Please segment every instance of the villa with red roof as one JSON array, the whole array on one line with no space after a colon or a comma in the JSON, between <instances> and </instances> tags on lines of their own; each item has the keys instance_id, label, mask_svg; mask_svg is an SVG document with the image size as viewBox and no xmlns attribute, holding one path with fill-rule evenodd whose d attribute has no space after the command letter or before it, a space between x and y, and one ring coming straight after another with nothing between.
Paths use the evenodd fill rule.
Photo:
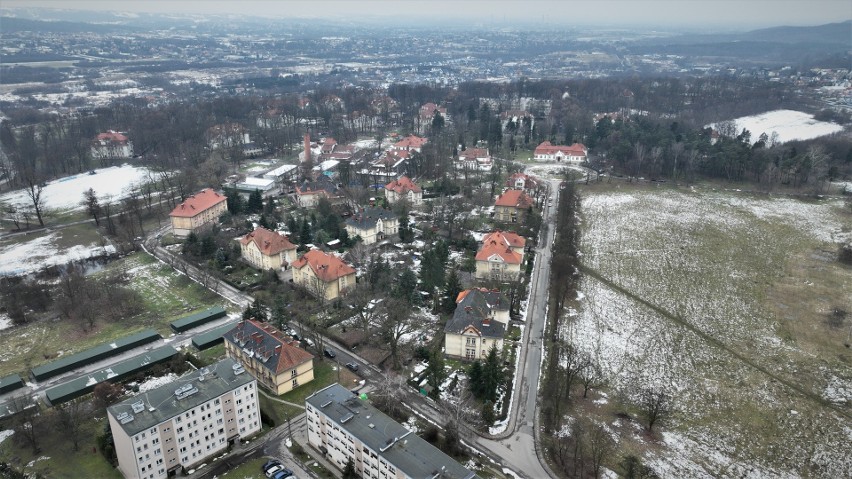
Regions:
<instances>
[{"instance_id":1,"label":"villa with red roof","mask_svg":"<svg viewBox=\"0 0 852 479\"><path fill-rule=\"evenodd\" d=\"M522 222L526 214L533 205L533 200L523 190L513 189L509 189L499 196L495 202L495 212L494 216L497 221L504 222Z\"/></svg>"},{"instance_id":2,"label":"villa with red roof","mask_svg":"<svg viewBox=\"0 0 852 479\"><path fill-rule=\"evenodd\" d=\"M124 133L108 130L110 131L98 134L91 147L91 151L92 159L98 159L133 158L133 147L132 143Z\"/></svg>"},{"instance_id":3,"label":"villa with red roof","mask_svg":"<svg viewBox=\"0 0 852 479\"><path fill-rule=\"evenodd\" d=\"M241 257L258 269L265 270L284 268L296 260L296 252L297 246L291 243L287 237L279 233L262 227L258 228L239 239L241 250Z\"/></svg>"},{"instance_id":4,"label":"villa with red roof","mask_svg":"<svg viewBox=\"0 0 852 479\"><path fill-rule=\"evenodd\" d=\"M458 153L458 159L456 163L456 168L460 170L477 171L490 171L493 164L493 160L488 149L486 148L468 148Z\"/></svg>"},{"instance_id":5,"label":"villa with red roof","mask_svg":"<svg viewBox=\"0 0 852 479\"><path fill-rule=\"evenodd\" d=\"M227 356L238 362L262 385L277 395L286 393L314 379L313 362L314 356L299 347L297 342L271 325L253 320L242 320L235 327L223 335L224 343Z\"/></svg>"},{"instance_id":6,"label":"villa with red roof","mask_svg":"<svg viewBox=\"0 0 852 479\"><path fill-rule=\"evenodd\" d=\"M411 204L417 206L423 204L422 189L407 176L403 176L385 185L386 197L390 203L394 203L403 199L407 199Z\"/></svg>"},{"instance_id":7,"label":"villa with red roof","mask_svg":"<svg viewBox=\"0 0 852 479\"><path fill-rule=\"evenodd\" d=\"M293 276L293 283L305 287L310 293L316 296L323 295L324 299L330 301L336 299L349 288L354 287L356 282L356 270L336 256L319 250L310 250L304 254L292 264Z\"/></svg>"},{"instance_id":8,"label":"villa with red roof","mask_svg":"<svg viewBox=\"0 0 852 479\"><path fill-rule=\"evenodd\" d=\"M421 152L423 145L427 143L428 139L419 137L415 135L409 135L396 143L390 148L393 150L400 150Z\"/></svg>"},{"instance_id":9,"label":"villa with red roof","mask_svg":"<svg viewBox=\"0 0 852 479\"><path fill-rule=\"evenodd\" d=\"M563 161L580 163L586 160L587 156L587 149L583 144L575 143L569 146L559 145L553 145L548 141L544 141L534 150L534 161L555 161L559 162Z\"/></svg>"},{"instance_id":10,"label":"villa with red roof","mask_svg":"<svg viewBox=\"0 0 852 479\"><path fill-rule=\"evenodd\" d=\"M506 184L507 187L515 189L523 190L528 193L533 192L541 186L537 178L518 172L513 174L507 179Z\"/></svg>"},{"instance_id":11,"label":"villa with red roof","mask_svg":"<svg viewBox=\"0 0 852 479\"><path fill-rule=\"evenodd\" d=\"M513 280L520 276L524 257L525 239L515 233L497 230L485 236L482 241L482 245L475 256L476 264L475 278L482 280Z\"/></svg>"},{"instance_id":12,"label":"villa with red roof","mask_svg":"<svg viewBox=\"0 0 852 479\"><path fill-rule=\"evenodd\" d=\"M178 238L184 238L192 232L196 232L215 223L221 215L227 211L227 198L214 190L207 188L189 197L175 208L170 214L173 235Z\"/></svg>"}]
</instances>

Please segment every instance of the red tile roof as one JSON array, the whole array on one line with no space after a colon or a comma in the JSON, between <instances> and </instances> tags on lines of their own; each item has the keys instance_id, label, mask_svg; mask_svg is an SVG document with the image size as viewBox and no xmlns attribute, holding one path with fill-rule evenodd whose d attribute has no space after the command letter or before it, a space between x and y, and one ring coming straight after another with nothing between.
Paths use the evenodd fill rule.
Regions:
<instances>
[{"instance_id":1,"label":"red tile roof","mask_svg":"<svg viewBox=\"0 0 852 479\"><path fill-rule=\"evenodd\" d=\"M247 234L240 239L240 244L245 245L254 242L259 250L265 255L270 256L278 254L283 251L287 250L296 249L296 245L292 244L287 237L278 233L262 227L259 227L252 232Z\"/></svg>"},{"instance_id":2,"label":"red tile roof","mask_svg":"<svg viewBox=\"0 0 852 479\"><path fill-rule=\"evenodd\" d=\"M294 369L298 366L315 358L312 354L298 347L296 342L290 337L271 325L253 320L241 321L231 330L223 335L226 340L242 349L251 351L258 359L269 358L265 361L259 361L263 366L277 374Z\"/></svg>"},{"instance_id":3,"label":"red tile roof","mask_svg":"<svg viewBox=\"0 0 852 479\"><path fill-rule=\"evenodd\" d=\"M510 247L495 240L491 240L487 243L484 243L480 250L477 253L475 259L478 261L488 261L492 256L497 255L506 263L515 264L520 264L522 260L522 254L513 251Z\"/></svg>"},{"instance_id":4,"label":"red tile roof","mask_svg":"<svg viewBox=\"0 0 852 479\"><path fill-rule=\"evenodd\" d=\"M98 141L120 143L126 143L128 140L127 136L119 132L111 130L110 131L98 134L97 139Z\"/></svg>"},{"instance_id":5,"label":"red tile roof","mask_svg":"<svg viewBox=\"0 0 852 479\"><path fill-rule=\"evenodd\" d=\"M394 148L398 149L402 149L421 148L424 144L428 142L428 139L419 137L414 135L409 135L393 145Z\"/></svg>"},{"instance_id":6,"label":"red tile roof","mask_svg":"<svg viewBox=\"0 0 852 479\"><path fill-rule=\"evenodd\" d=\"M483 148L468 148L465 150L458 153L459 158L468 158L472 159L481 158L487 158L490 156L487 149Z\"/></svg>"},{"instance_id":7,"label":"red tile roof","mask_svg":"<svg viewBox=\"0 0 852 479\"><path fill-rule=\"evenodd\" d=\"M533 203L532 199L521 190L509 189L502 194L495 202L495 206L514 207L514 208L525 209L530 207Z\"/></svg>"},{"instance_id":8,"label":"red tile roof","mask_svg":"<svg viewBox=\"0 0 852 479\"><path fill-rule=\"evenodd\" d=\"M208 188L200 191L200 192L187 198L184 202L178 205L170 214L170 216L179 217L193 217L220 203L228 201L226 197L213 190Z\"/></svg>"},{"instance_id":9,"label":"red tile roof","mask_svg":"<svg viewBox=\"0 0 852 479\"><path fill-rule=\"evenodd\" d=\"M293 263L292 267L300 270L308 264L316 276L324 282L328 283L336 280L344 276L355 273L355 269L345 263L336 256L319 250L309 250Z\"/></svg>"},{"instance_id":10,"label":"red tile roof","mask_svg":"<svg viewBox=\"0 0 852 479\"><path fill-rule=\"evenodd\" d=\"M496 240L497 244L502 244L509 247L521 248L525 247L526 239L513 232L505 232L497 230L483 237L482 244L484 245Z\"/></svg>"},{"instance_id":11,"label":"red tile roof","mask_svg":"<svg viewBox=\"0 0 852 479\"><path fill-rule=\"evenodd\" d=\"M544 154L554 154L561 151L564 154L570 154L573 156L585 156L587 149L583 144L575 143L569 146L563 145L553 145L548 141L544 141L535 149L534 153L535 155Z\"/></svg>"},{"instance_id":12,"label":"red tile roof","mask_svg":"<svg viewBox=\"0 0 852 479\"><path fill-rule=\"evenodd\" d=\"M385 186L385 190L391 190L399 194L405 194L409 191L414 191L412 192L418 193L422 191L422 189L414 183L411 179L406 176L404 176L396 180L392 181Z\"/></svg>"}]
</instances>

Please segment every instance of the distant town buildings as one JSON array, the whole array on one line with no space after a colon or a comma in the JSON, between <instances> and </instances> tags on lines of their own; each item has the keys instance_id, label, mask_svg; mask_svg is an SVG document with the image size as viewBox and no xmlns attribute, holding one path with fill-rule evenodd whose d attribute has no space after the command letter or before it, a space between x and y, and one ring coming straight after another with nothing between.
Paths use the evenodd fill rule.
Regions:
<instances>
[{"instance_id":1,"label":"distant town buildings","mask_svg":"<svg viewBox=\"0 0 852 479\"><path fill-rule=\"evenodd\" d=\"M216 222L220 216L227 211L227 198L214 190L207 188L191 196L174 208L170 214L173 235L178 238L182 238L209 226Z\"/></svg>"},{"instance_id":2,"label":"distant town buildings","mask_svg":"<svg viewBox=\"0 0 852 479\"><path fill-rule=\"evenodd\" d=\"M186 474L189 469L227 451L228 447L259 432L261 428L260 412L255 379L238 363L229 358L192 372L165 385L134 396L108 408L107 415L120 471L127 479L159 479Z\"/></svg>"}]
</instances>

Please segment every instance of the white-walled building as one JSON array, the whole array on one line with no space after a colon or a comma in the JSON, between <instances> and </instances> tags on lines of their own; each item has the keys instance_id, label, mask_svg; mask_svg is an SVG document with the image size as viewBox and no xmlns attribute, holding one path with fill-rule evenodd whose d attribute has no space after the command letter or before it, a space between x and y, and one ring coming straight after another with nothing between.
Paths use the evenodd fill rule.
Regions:
<instances>
[{"instance_id":1,"label":"white-walled building","mask_svg":"<svg viewBox=\"0 0 852 479\"><path fill-rule=\"evenodd\" d=\"M127 159L133 157L133 144L128 138L125 133L118 132L111 130L106 132L98 134L91 147L91 154L93 159L107 159L122 158Z\"/></svg>"},{"instance_id":2,"label":"white-walled building","mask_svg":"<svg viewBox=\"0 0 852 479\"><path fill-rule=\"evenodd\" d=\"M309 444L323 454L342 471L351 457L360 477L365 479L412 478L473 479L477 475L368 403L360 399L341 385L335 383L306 398L306 411Z\"/></svg>"},{"instance_id":3,"label":"white-walled building","mask_svg":"<svg viewBox=\"0 0 852 479\"><path fill-rule=\"evenodd\" d=\"M163 386L140 394L108 408L108 418L114 441L119 469L127 479L155 479L166 478L178 471L182 474L188 469L226 451L229 445L260 431L261 423L256 380L238 363L231 359L226 359L210 366L197 370Z\"/></svg>"}]
</instances>

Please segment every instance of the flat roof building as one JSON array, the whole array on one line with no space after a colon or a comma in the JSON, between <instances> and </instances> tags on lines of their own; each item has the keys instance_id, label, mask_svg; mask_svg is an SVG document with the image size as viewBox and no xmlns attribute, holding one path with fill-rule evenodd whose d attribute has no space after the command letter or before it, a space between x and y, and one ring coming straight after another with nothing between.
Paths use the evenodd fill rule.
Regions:
<instances>
[{"instance_id":1,"label":"flat roof building","mask_svg":"<svg viewBox=\"0 0 852 479\"><path fill-rule=\"evenodd\" d=\"M229 445L260 431L261 424L256 382L240 364L231 359L226 359L186 375L166 385L140 394L108 408L108 418L114 441L119 469L126 478L141 479L156 479L168 477L180 469L183 474L189 468L225 451Z\"/></svg>"},{"instance_id":2,"label":"flat roof building","mask_svg":"<svg viewBox=\"0 0 852 479\"><path fill-rule=\"evenodd\" d=\"M478 476L444 453L365 401L360 399L341 385L335 383L306 398L306 409L309 443L325 455L336 466L342 470L351 457L361 478L415 478L470 479Z\"/></svg>"}]
</instances>

